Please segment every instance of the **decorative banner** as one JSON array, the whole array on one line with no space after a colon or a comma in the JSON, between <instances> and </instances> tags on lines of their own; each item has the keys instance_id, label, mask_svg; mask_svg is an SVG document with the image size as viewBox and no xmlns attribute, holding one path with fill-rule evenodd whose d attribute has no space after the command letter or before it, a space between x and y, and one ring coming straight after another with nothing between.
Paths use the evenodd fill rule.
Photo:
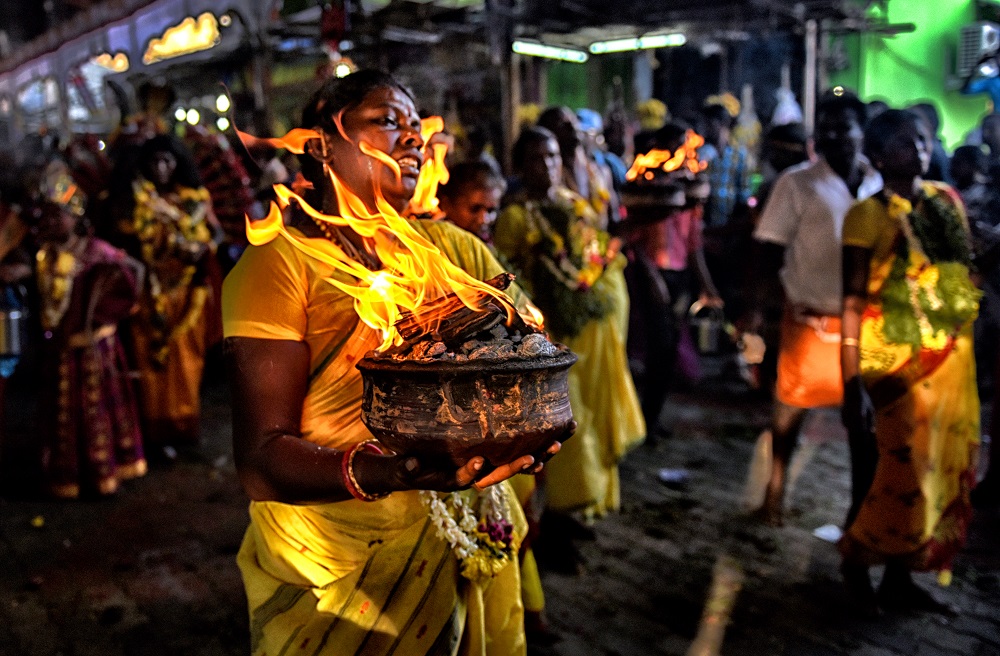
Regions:
<instances>
[{"instance_id":1,"label":"decorative banner","mask_svg":"<svg viewBox=\"0 0 1000 656\"><path fill-rule=\"evenodd\" d=\"M217 45L220 41L219 25L215 16L209 12L204 12L196 18L187 17L177 25L167 29L160 38L151 39L143 58L143 62L148 65L161 61L209 49Z\"/></svg>"}]
</instances>

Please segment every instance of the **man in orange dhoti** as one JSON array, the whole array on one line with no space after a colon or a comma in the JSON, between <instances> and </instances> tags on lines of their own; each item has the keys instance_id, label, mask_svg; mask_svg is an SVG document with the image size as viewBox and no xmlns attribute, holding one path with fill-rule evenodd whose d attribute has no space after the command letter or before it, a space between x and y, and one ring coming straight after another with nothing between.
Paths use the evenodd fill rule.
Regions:
<instances>
[{"instance_id":1,"label":"man in orange dhoti","mask_svg":"<svg viewBox=\"0 0 1000 656\"><path fill-rule=\"evenodd\" d=\"M779 271L786 298L780 340L777 381L772 425L773 465L761 514L766 524L781 525L786 470L808 409L841 404L843 394L839 368L841 289L840 238L844 217L855 200L869 197L881 188L881 179L861 153L865 107L856 97L847 94L824 98L817 110L816 148L820 158L788 169L777 181L754 235L759 247L758 272L762 275ZM855 476L862 475L864 457L851 457ZM752 332L764 321L759 314L748 321ZM853 487L866 487L857 477Z\"/></svg>"}]
</instances>

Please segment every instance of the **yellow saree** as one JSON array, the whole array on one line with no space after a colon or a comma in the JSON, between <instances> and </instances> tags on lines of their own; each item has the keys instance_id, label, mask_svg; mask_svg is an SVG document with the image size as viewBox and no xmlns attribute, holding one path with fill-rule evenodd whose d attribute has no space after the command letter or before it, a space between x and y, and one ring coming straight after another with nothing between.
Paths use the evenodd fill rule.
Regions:
<instances>
[{"instance_id":1,"label":"yellow saree","mask_svg":"<svg viewBox=\"0 0 1000 656\"><path fill-rule=\"evenodd\" d=\"M207 310L210 306L211 291L204 278L204 264L192 262L185 250L196 245L208 247L203 258L213 257L214 247L207 217L210 210L210 198L206 189L181 187L170 201L159 195L152 183L141 178L133 184L135 207L133 217L119 226L123 234L134 236L139 244L138 256L147 267L146 284L139 312L130 320L130 352L139 377L138 392L144 439L149 444L156 445L197 442L200 418L200 390L207 346Z\"/></svg>"},{"instance_id":2,"label":"yellow saree","mask_svg":"<svg viewBox=\"0 0 1000 656\"><path fill-rule=\"evenodd\" d=\"M628 450L644 438L646 430L639 400L628 365L626 350L629 298L624 275L625 257L618 254L607 266L593 284L594 290L610 300L612 309L602 318L588 321L576 335L570 336L553 333L554 338L568 346L579 358L569 373L570 399L578 430L545 469L547 506L558 511L582 510L599 515L620 508L620 493L617 464ZM539 241L538 228L526 205L516 204L506 208L495 224L494 241L499 252L522 277L521 284L532 295L532 268L542 266L536 260ZM586 203L570 192L564 190L570 202ZM552 308L541 307L547 318L553 312Z\"/></svg>"},{"instance_id":3,"label":"yellow saree","mask_svg":"<svg viewBox=\"0 0 1000 656\"><path fill-rule=\"evenodd\" d=\"M915 208L897 195L886 202L875 197L858 204L846 216L842 243L872 251L869 285L869 305L862 317L860 352L862 376L876 409L875 430L879 454L875 478L857 517L846 534L841 548L857 559L875 564L890 557L903 559L911 569L950 571L951 560L962 546L971 512L969 493L974 482L980 416L970 329L976 314L978 294L970 282L962 244L967 227L961 205L949 186L924 182L923 196ZM920 235L928 232L920 223L928 212L939 225L947 219L955 223L951 252Z\"/></svg>"},{"instance_id":4,"label":"yellow saree","mask_svg":"<svg viewBox=\"0 0 1000 656\"><path fill-rule=\"evenodd\" d=\"M485 582L473 583L460 576L459 563L448 544L440 539L417 492L406 492L371 503L356 501L311 505L250 502L251 522L238 557L250 608L252 648L254 655L328 654L403 655L418 654L466 654L477 656L525 653L519 570L515 561ZM224 335L303 341L311 347L312 371L301 424L303 439L340 450L372 437L361 420L362 380L355 364L382 339L358 319L350 297L325 280L342 277L329 266L302 254L283 236L264 246L249 248L225 281L223 297ZM416 222L414 227L438 246L449 259L482 280L502 271L482 242L448 223ZM502 486L513 529L515 551L524 535L526 521L507 483ZM325 240L315 239L310 245L323 249ZM515 302L524 299L514 288Z\"/></svg>"}]
</instances>

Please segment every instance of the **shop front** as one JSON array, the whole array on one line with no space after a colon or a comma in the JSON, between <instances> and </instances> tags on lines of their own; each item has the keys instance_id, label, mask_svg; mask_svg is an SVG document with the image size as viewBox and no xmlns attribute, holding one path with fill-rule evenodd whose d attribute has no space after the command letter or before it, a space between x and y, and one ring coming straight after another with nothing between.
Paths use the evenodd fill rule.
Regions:
<instances>
[{"instance_id":1,"label":"shop front","mask_svg":"<svg viewBox=\"0 0 1000 656\"><path fill-rule=\"evenodd\" d=\"M266 89L266 70L260 61L266 54L262 36L270 3L253 0L155 0L126 15L109 15L106 7L83 14L73 36L61 42L58 34L46 34L30 47L45 51L19 63L16 56L6 61L10 68L0 72L0 140L15 142L40 131L54 131L64 135L86 133L109 134L125 117L138 109L136 92L144 82L155 81L172 87L185 118L216 122L226 114L218 99L226 90L249 97L253 105L263 106Z\"/></svg>"}]
</instances>

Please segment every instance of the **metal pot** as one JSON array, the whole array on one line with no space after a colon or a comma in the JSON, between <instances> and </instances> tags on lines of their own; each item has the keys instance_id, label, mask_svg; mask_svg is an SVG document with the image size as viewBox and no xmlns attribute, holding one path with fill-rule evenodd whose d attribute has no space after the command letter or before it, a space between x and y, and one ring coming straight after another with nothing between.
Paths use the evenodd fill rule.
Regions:
<instances>
[{"instance_id":1,"label":"metal pot","mask_svg":"<svg viewBox=\"0 0 1000 656\"><path fill-rule=\"evenodd\" d=\"M568 392L568 371L578 357L561 345L556 357L525 360L492 361L488 360L450 361L398 361L387 358L366 357L356 365L363 377L362 419L373 435L388 447L401 454L418 454L445 459L461 465L474 455L481 455L493 466L510 462L523 455L535 453L563 435L573 419Z\"/></svg>"},{"instance_id":2,"label":"metal pot","mask_svg":"<svg viewBox=\"0 0 1000 656\"><path fill-rule=\"evenodd\" d=\"M725 320L722 308L715 306L706 305L699 300L692 304L689 310L688 317L689 324L694 334L695 341L698 351L703 354L713 354L719 352L722 336L725 331Z\"/></svg>"}]
</instances>

